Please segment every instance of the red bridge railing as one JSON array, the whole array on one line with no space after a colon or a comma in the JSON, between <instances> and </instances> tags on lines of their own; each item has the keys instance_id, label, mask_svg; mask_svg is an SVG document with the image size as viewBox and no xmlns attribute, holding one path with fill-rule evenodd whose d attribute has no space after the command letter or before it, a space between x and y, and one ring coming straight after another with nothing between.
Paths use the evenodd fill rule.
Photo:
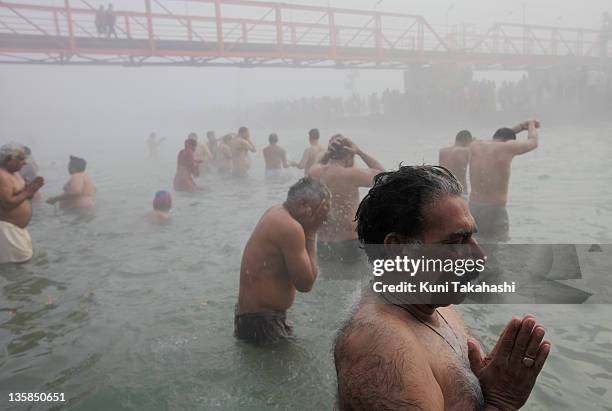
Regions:
<instances>
[{"instance_id":1,"label":"red bridge railing","mask_svg":"<svg viewBox=\"0 0 612 411\"><path fill-rule=\"evenodd\" d=\"M414 15L241 0L123 0L121 9L115 11L117 39L98 35L95 24L96 7L87 0L61 0L52 5L48 2L33 0L0 1L0 62L32 63L133 64L189 64L305 66L333 66L401 68L411 64L458 62L494 65L549 64L570 59L585 64L608 64L612 56L609 43L598 30L503 24L496 24L484 33L453 33L441 35L421 16Z\"/></svg>"}]
</instances>

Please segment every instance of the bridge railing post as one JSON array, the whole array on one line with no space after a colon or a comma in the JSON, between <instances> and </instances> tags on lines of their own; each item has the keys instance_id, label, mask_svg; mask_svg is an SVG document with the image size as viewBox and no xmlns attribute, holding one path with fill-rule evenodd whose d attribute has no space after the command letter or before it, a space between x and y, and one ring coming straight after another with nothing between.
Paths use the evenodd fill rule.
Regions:
<instances>
[{"instance_id":1,"label":"bridge railing post","mask_svg":"<svg viewBox=\"0 0 612 411\"><path fill-rule=\"evenodd\" d=\"M335 25L335 21L334 14L331 9L328 9L328 15L329 33L331 53L334 59L337 55L337 50L338 34L337 29Z\"/></svg>"},{"instance_id":2,"label":"bridge railing post","mask_svg":"<svg viewBox=\"0 0 612 411\"><path fill-rule=\"evenodd\" d=\"M376 30L375 37L377 54L378 58L382 59L384 53L383 52L383 42L382 23L382 19L381 15L377 12L375 20Z\"/></svg>"},{"instance_id":3,"label":"bridge railing post","mask_svg":"<svg viewBox=\"0 0 612 411\"><path fill-rule=\"evenodd\" d=\"M57 36L61 36L59 23L57 12L55 9L53 12L54 25L55 29L55 35Z\"/></svg>"},{"instance_id":4,"label":"bridge railing post","mask_svg":"<svg viewBox=\"0 0 612 411\"><path fill-rule=\"evenodd\" d=\"M74 34L72 17L70 4L68 0L64 0L64 4L65 12L67 23L67 27L69 38L69 49L72 54L76 48L76 44Z\"/></svg>"},{"instance_id":5,"label":"bridge railing post","mask_svg":"<svg viewBox=\"0 0 612 411\"><path fill-rule=\"evenodd\" d=\"M220 56L224 55L224 43L223 26L221 12L221 0L215 0L215 13L216 27L217 35L218 51ZM245 37L245 43L246 41L246 35Z\"/></svg>"},{"instance_id":6,"label":"bridge railing post","mask_svg":"<svg viewBox=\"0 0 612 411\"><path fill-rule=\"evenodd\" d=\"M424 19L421 17L419 17L417 29L417 51L422 52L424 51Z\"/></svg>"},{"instance_id":7,"label":"bridge railing post","mask_svg":"<svg viewBox=\"0 0 612 411\"><path fill-rule=\"evenodd\" d=\"M130 23L129 19L131 18L127 15L126 16L125 14L124 19L126 30L126 35L128 39L131 39L131 30Z\"/></svg>"},{"instance_id":8,"label":"bridge railing post","mask_svg":"<svg viewBox=\"0 0 612 411\"><path fill-rule=\"evenodd\" d=\"M156 47L155 44L152 15L151 0L145 0L145 6L147 22L148 39L149 45L149 50L154 51Z\"/></svg>"},{"instance_id":9,"label":"bridge railing post","mask_svg":"<svg viewBox=\"0 0 612 411\"><path fill-rule=\"evenodd\" d=\"M282 10L280 5L276 3L275 8L276 33L277 50L281 55L284 50L283 29L282 14Z\"/></svg>"}]
</instances>

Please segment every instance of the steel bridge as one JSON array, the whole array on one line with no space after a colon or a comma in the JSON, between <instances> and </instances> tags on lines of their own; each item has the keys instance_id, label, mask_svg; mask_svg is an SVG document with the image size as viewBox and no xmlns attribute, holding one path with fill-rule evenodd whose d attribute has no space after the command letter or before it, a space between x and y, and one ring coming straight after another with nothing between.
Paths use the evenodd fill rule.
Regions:
<instances>
[{"instance_id":1,"label":"steel bridge","mask_svg":"<svg viewBox=\"0 0 612 411\"><path fill-rule=\"evenodd\" d=\"M484 69L521 69L572 66L600 69L612 67L612 42L610 34L591 29L498 23L484 31L469 29L440 32L419 15L243 0L122 0L122 6L114 11L116 36L99 35L95 22L97 9L89 0L22 0L0 1L0 63L8 64L208 66L382 69L404 69L418 65L458 64Z\"/></svg>"}]
</instances>

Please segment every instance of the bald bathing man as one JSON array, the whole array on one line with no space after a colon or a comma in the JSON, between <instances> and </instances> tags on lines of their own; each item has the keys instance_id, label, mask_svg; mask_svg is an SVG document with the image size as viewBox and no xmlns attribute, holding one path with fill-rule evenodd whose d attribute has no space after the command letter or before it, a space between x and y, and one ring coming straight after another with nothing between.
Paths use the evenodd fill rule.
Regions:
<instances>
[{"instance_id":1,"label":"bald bathing man","mask_svg":"<svg viewBox=\"0 0 612 411\"><path fill-rule=\"evenodd\" d=\"M319 144L320 134L318 129L315 128L310 130L308 134L310 146L304 151L301 161L298 163L293 162L291 165L304 170L304 173L307 177L313 164L314 166L327 149Z\"/></svg>"},{"instance_id":2,"label":"bald bathing man","mask_svg":"<svg viewBox=\"0 0 612 411\"><path fill-rule=\"evenodd\" d=\"M297 291L308 292L312 289L318 273L316 261L316 233L328 213L330 204L330 193L324 185L314 179L303 178L290 188L285 204L274 206L267 210L255 228L244 250L241 263L239 296L235 314L235 334L236 338L255 345L264 345L278 343L291 337L292 329L286 322L286 310L293 305Z\"/></svg>"},{"instance_id":3,"label":"bald bathing man","mask_svg":"<svg viewBox=\"0 0 612 411\"><path fill-rule=\"evenodd\" d=\"M439 165L447 168L455 175L464 188L463 192L467 199L468 192L467 177L467 172L470 156L470 145L473 140L472 134L466 130L462 130L456 135L455 144L452 146L440 149L439 154Z\"/></svg>"},{"instance_id":4,"label":"bald bathing man","mask_svg":"<svg viewBox=\"0 0 612 411\"><path fill-rule=\"evenodd\" d=\"M43 178L38 176L27 184L19 172L25 164L26 158L24 149L21 145L10 143L0 147L0 264L9 263L22 263L31 259L33 255L32 243L31 238L26 228L32 216L32 209L31 200L38 191L44 184Z\"/></svg>"},{"instance_id":5,"label":"bald bathing man","mask_svg":"<svg viewBox=\"0 0 612 411\"><path fill-rule=\"evenodd\" d=\"M484 240L496 242L504 242L509 240L509 218L506 208L512 160L515 156L524 154L534 150L538 147L538 130L540 123L534 120L524 122L512 128L502 128L496 131L492 140L476 140L470 146L470 183L471 187L470 200L470 209L479 227L479 235ZM527 131L528 135L526 140L517 141L517 133Z\"/></svg>"},{"instance_id":6,"label":"bald bathing man","mask_svg":"<svg viewBox=\"0 0 612 411\"><path fill-rule=\"evenodd\" d=\"M336 135L330 139L328 149L317 164L310 169L310 176L319 180L328 187L332 195L332 207L328 216L319 232L318 250L320 259L348 263L360 261L364 256L359 246L354 218L359 204L359 187L371 187L375 176L384 171L383 167L376 159L364 152L351 140L341 135ZM355 167L355 156L359 156L368 168L361 168Z\"/></svg>"},{"instance_id":7,"label":"bald bathing man","mask_svg":"<svg viewBox=\"0 0 612 411\"><path fill-rule=\"evenodd\" d=\"M232 139L230 144L232 163L232 176L239 178L246 178L250 169L251 163L249 152L256 152L256 148L251 141L249 129L246 127L241 127L238 132L238 136Z\"/></svg>"},{"instance_id":8,"label":"bald bathing man","mask_svg":"<svg viewBox=\"0 0 612 411\"><path fill-rule=\"evenodd\" d=\"M334 354L337 376L339 409L343 411L398 410L432 411L461 410L509 411L521 408L527 400L550 351L551 343L543 339L546 330L531 315L511 319L490 354L483 358L479 343L468 334L459 314L451 305L461 303L466 296L458 293L445 295L447 301L413 302L414 294L370 291L363 297L357 308L336 339ZM441 167L417 166L407 167L377 176L375 184L361 204L357 213L359 237L370 261L420 254L425 249L441 249L448 258L470 260L483 258L483 254L473 237L477 227L462 196L462 187L451 172ZM434 279L441 273L427 272L427 279ZM411 278L402 272L402 279Z\"/></svg>"}]
</instances>

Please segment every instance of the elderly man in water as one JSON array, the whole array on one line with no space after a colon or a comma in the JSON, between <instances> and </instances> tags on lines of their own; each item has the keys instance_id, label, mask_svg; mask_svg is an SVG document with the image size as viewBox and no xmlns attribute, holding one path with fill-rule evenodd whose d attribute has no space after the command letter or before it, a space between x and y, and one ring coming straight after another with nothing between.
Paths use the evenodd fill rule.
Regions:
<instances>
[{"instance_id":1,"label":"elderly man in water","mask_svg":"<svg viewBox=\"0 0 612 411\"><path fill-rule=\"evenodd\" d=\"M84 159L73 156L70 156L69 161L68 170L70 177L68 181L65 185L63 194L48 198L47 203L52 205L59 202L60 210L71 211L92 212L95 207L95 199L96 189L90 176L85 172L87 163Z\"/></svg>"},{"instance_id":2,"label":"elderly man in water","mask_svg":"<svg viewBox=\"0 0 612 411\"><path fill-rule=\"evenodd\" d=\"M362 150L351 140L341 135L336 135L330 139L328 149L317 164L310 169L310 176L319 180L329 188L332 195L332 208L319 233L319 257L324 260L351 263L361 260L363 254L359 246L354 218L359 202L359 188L371 186L376 175L384 171L383 166L374 158ZM355 167L355 156L359 156L368 168Z\"/></svg>"},{"instance_id":3,"label":"elderly man in water","mask_svg":"<svg viewBox=\"0 0 612 411\"><path fill-rule=\"evenodd\" d=\"M232 177L243 178L248 177L248 173L251 165L251 160L248 152L256 152L256 149L251 140L250 135L250 130L246 127L240 127L237 137L233 138L230 144L232 163Z\"/></svg>"},{"instance_id":4,"label":"elderly man in water","mask_svg":"<svg viewBox=\"0 0 612 411\"><path fill-rule=\"evenodd\" d=\"M467 179L467 172L470 156L470 145L473 141L472 134L467 130L462 130L456 135L455 142L453 146L443 148L439 150L439 165L443 166L450 170L457 178L464 188L464 195L467 199L468 190Z\"/></svg>"},{"instance_id":5,"label":"elderly man in water","mask_svg":"<svg viewBox=\"0 0 612 411\"><path fill-rule=\"evenodd\" d=\"M483 410L494 411L517 410L525 404L549 353L551 344L544 339L545 329L531 315L510 320L490 354L483 359L478 341L469 336L458 312L451 305L461 303L466 295L448 294L445 298L417 299L413 293L397 294L383 291L379 293L371 291L364 295L354 314L337 337L334 354L338 385L339 410L421 410L432 411L455 410ZM448 258L483 259L483 254L473 237L477 227L462 196L462 187L451 172L441 167L417 166L407 167L377 176L374 186L362 202L357 213L359 237L370 260L390 259L413 254L416 246L418 254L427 247L447 252ZM436 272L429 272L427 278L435 278ZM401 272L403 280L412 278Z\"/></svg>"},{"instance_id":6,"label":"elderly man in water","mask_svg":"<svg viewBox=\"0 0 612 411\"><path fill-rule=\"evenodd\" d=\"M509 218L506 208L512 160L515 156L524 154L534 150L538 147L538 129L541 125L537 120L523 122L513 128L502 128L496 131L492 140L476 140L470 146L470 182L471 188L470 199L470 210L479 227L479 237L492 242L503 242L509 240ZM528 131L527 140L517 141L517 132Z\"/></svg>"},{"instance_id":7,"label":"elderly man in water","mask_svg":"<svg viewBox=\"0 0 612 411\"><path fill-rule=\"evenodd\" d=\"M43 177L36 176L32 181L27 183L19 173L27 160L23 146L14 143L10 143L0 147L0 264L7 263L21 263L30 260L33 254L31 238L26 228L32 216L32 209L31 200L44 183Z\"/></svg>"},{"instance_id":8,"label":"elderly man in water","mask_svg":"<svg viewBox=\"0 0 612 411\"><path fill-rule=\"evenodd\" d=\"M310 292L318 275L316 260L316 233L327 215L330 205L330 193L322 183L310 178L303 178L290 188L284 204L274 206L267 210L256 226L246 245L241 261L239 294L235 317L235 336L239 339L255 345L263 345L277 343L290 338L292 329L286 322L286 310L292 306L297 292Z\"/></svg>"}]
</instances>

